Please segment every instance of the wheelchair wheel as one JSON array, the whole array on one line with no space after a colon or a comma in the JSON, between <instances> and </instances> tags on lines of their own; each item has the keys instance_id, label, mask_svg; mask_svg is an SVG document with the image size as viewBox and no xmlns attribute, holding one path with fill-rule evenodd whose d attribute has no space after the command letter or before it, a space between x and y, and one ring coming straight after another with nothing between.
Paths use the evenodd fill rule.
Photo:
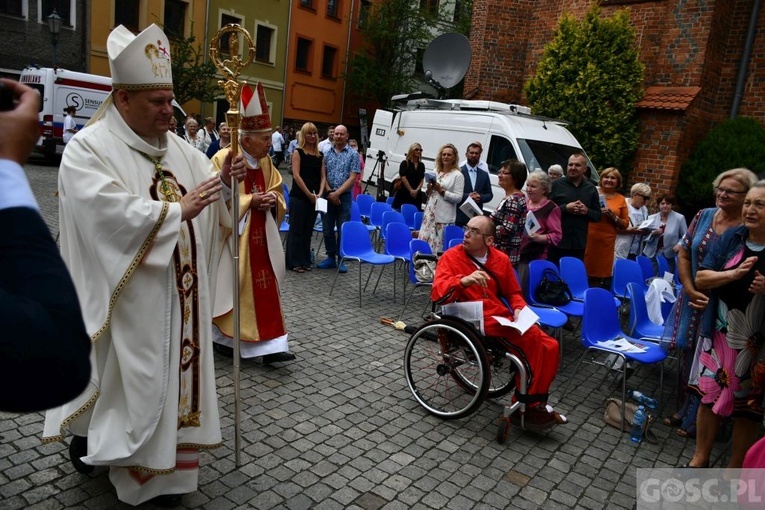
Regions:
<instances>
[{"instance_id":1,"label":"wheelchair wheel","mask_svg":"<svg viewBox=\"0 0 765 510\"><path fill-rule=\"evenodd\" d=\"M485 348L490 366L490 384L487 396L492 399L496 399L504 396L514 390L515 386L516 366L505 356L506 350L498 344L498 340L488 339L487 344Z\"/></svg>"},{"instance_id":2,"label":"wheelchair wheel","mask_svg":"<svg viewBox=\"0 0 765 510\"><path fill-rule=\"evenodd\" d=\"M405 373L408 385L415 399L430 413L445 419L458 419L473 413L485 401L490 385L490 375L487 358L484 348L466 326L456 321L445 319L440 319L424 325L415 332L407 343L404 360Z\"/></svg>"}]
</instances>

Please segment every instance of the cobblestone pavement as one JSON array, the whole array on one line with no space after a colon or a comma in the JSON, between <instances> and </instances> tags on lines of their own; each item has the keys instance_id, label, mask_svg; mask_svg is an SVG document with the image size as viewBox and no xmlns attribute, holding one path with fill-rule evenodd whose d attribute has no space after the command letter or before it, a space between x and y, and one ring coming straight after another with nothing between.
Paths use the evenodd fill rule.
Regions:
<instances>
[{"instance_id":1,"label":"cobblestone pavement","mask_svg":"<svg viewBox=\"0 0 765 510\"><path fill-rule=\"evenodd\" d=\"M390 267L376 293L365 291L361 308L358 303L358 267L352 264L347 274L339 276L333 296L328 295L335 271L288 272L284 289L284 312L289 326L291 350L299 357L293 362L268 367L249 359L242 362L242 467L234 467L232 370L230 359L215 358L225 447L202 453L199 490L183 497L183 507L211 509L248 508L328 509L469 508L632 508L635 504L635 468L675 466L688 460L694 444L659 423L654 428L659 444L644 443L636 448L627 435L603 424L604 400L619 391L603 381L597 366L581 369L562 402L558 391L570 377L583 348L571 332L565 335L562 370L552 389L551 403L568 416L572 424L557 427L543 436L514 428L504 446L494 439L503 402L488 401L474 414L461 420L445 421L425 413L406 387L402 359L408 335L380 323L380 316L398 317L402 307L401 295L393 302ZM103 467L88 476L75 473L63 444L41 444L42 413L20 415L0 414L0 509L125 508L116 497ZM26 167L45 216L54 234L57 230L56 167L31 164ZM659 369L641 368L628 383L655 397L658 392ZM407 311L405 322L415 324L428 299L420 288ZM675 368L672 364L666 373L664 401L674 400L670 390Z\"/></svg>"}]
</instances>

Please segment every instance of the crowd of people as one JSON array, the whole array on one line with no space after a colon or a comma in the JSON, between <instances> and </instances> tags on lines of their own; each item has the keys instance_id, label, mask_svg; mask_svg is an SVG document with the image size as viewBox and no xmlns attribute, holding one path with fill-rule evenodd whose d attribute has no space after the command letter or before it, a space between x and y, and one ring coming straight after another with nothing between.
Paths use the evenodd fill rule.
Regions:
<instances>
[{"instance_id":1,"label":"crowd of people","mask_svg":"<svg viewBox=\"0 0 765 510\"><path fill-rule=\"evenodd\" d=\"M27 269L6 270L2 278L5 326L36 342L56 337L54 344L40 344L49 357L4 343L16 366L3 374L9 386L23 379L30 362L47 363L44 377L0 402L3 410L47 409L43 437L47 442L71 436L69 451L74 467L83 474L106 465L119 499L134 506L150 500L160 506L178 505L181 495L197 490L200 449L221 446L221 437L212 349L231 356L236 305L241 313L241 355L271 363L292 361L279 290L287 270L304 274L313 268L346 270L339 256L340 234L359 192L363 160L345 125L333 126L322 143L315 124L305 123L289 142L280 127L273 128L261 83L241 97L240 154L232 155L229 126L188 118L182 135L173 136L172 73L159 73L143 55L146 44L169 44L161 28L153 25L137 35L120 25L110 33L107 47L114 89L87 126L68 138L59 173L61 256L44 226L21 168L35 140L38 97L26 86L2 80L16 95L17 108L0 119L17 127L0 146L0 177L14 193L1 196L0 211L8 225L23 225L4 241L8 252L17 251L16 239L38 247L40 279L27 278ZM527 363L530 375L528 393L513 397L527 404L526 425L540 430L569 422L548 404L549 389L558 371L559 344L536 325L523 334L499 325L497 316L513 320L526 305L522 290L530 261L574 256L584 261L592 286L609 287L614 259L662 255L675 262L683 290L668 318L663 336L681 358L678 377L681 406L665 422L697 443L687 467L708 467L714 438L726 422L732 423L733 448L728 467L741 467L763 421L765 386L765 344L762 333L765 286L765 184L747 169L726 170L714 180L715 207L699 211L688 227L668 194L658 198L658 212L649 216L650 187L643 182L631 186L629 199L619 193L623 183L619 169L605 168L595 185L587 176L587 159L581 152L570 155L565 173L559 165L529 173L522 161L503 161L496 175L505 195L491 215L469 214L458 207L469 200L480 208L494 198L480 142L470 143L460 166L457 146L446 144L437 151L434 172L425 172L421 144L413 143L399 169L400 183L392 205L412 204L424 210L419 236L440 256L430 297L437 303L471 300L483 302L486 330ZM314 265L309 239L321 212L326 259ZM286 198L278 165L290 148L293 183ZM444 251L444 232L449 225L463 226L462 243ZM14 310L26 300L40 304L33 324ZM289 205L290 217L285 256L278 230ZM242 260L239 283L231 280L233 261ZM230 236L240 236L238 259L232 255ZM239 285L240 303L233 303L233 285ZM239 210L231 210L237 193Z\"/></svg>"}]
</instances>

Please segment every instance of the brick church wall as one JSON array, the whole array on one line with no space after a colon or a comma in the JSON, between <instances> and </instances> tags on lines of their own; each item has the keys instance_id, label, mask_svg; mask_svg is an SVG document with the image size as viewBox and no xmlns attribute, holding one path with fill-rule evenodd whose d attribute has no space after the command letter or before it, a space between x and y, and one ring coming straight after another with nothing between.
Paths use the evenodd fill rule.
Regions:
<instances>
[{"instance_id":1,"label":"brick church wall","mask_svg":"<svg viewBox=\"0 0 765 510\"><path fill-rule=\"evenodd\" d=\"M601 0L603 16L627 6L637 33L640 59L645 65L645 86L702 87L688 107L682 105L677 109L639 108L640 135L629 184L645 180L656 193L673 192L677 185L679 171L697 143L717 124L729 116L739 64L751 13L751 0L648 0L640 2L624 2ZM592 5L588 0L543 0L537 1L475 0L471 36L473 59L467 75L464 89L468 97L527 104L522 88L524 83L533 76L545 45L550 41L564 10L581 20ZM765 116L765 32L761 31L756 37L739 114L755 117L762 121ZM759 25L765 27L765 9L761 9Z\"/></svg>"}]
</instances>

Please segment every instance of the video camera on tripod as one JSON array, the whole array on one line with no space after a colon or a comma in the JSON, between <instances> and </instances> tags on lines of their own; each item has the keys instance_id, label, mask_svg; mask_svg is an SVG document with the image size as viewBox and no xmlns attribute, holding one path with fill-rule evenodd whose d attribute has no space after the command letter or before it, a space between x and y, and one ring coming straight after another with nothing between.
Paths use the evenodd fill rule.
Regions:
<instances>
[{"instance_id":1,"label":"video camera on tripod","mask_svg":"<svg viewBox=\"0 0 765 510\"><path fill-rule=\"evenodd\" d=\"M377 181L376 179L377 194L376 201L386 201L385 192L385 186L384 175L385 165L387 161L387 156L384 150L377 150L376 160L368 179L367 180L363 191L365 194L370 183L370 182L374 182L375 174L377 171Z\"/></svg>"}]
</instances>

